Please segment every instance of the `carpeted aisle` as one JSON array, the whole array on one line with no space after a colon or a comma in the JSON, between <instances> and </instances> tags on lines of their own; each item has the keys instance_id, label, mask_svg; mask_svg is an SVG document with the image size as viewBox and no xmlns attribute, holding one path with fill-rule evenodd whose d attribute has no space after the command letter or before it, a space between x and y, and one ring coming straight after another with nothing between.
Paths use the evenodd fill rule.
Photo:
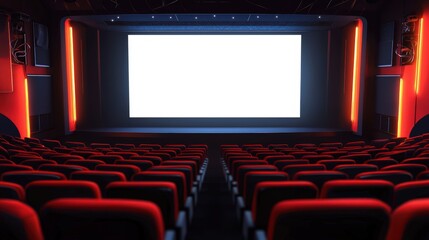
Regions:
<instances>
[{"instance_id":1,"label":"carpeted aisle","mask_svg":"<svg viewBox=\"0 0 429 240\"><path fill-rule=\"evenodd\" d=\"M235 215L234 205L233 207L230 191L229 193L223 173L223 169L220 160L220 156L219 149L211 147L209 150L209 161L207 171L199 197L199 201L194 216L193 221L189 229L187 240L237 240L241 238L240 228Z\"/></svg>"}]
</instances>

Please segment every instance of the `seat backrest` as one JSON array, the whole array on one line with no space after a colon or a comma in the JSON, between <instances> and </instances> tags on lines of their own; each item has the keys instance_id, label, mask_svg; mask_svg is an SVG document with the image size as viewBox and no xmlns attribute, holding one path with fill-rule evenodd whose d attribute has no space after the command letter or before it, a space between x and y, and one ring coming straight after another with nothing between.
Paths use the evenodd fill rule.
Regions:
<instances>
[{"instance_id":1,"label":"seat backrest","mask_svg":"<svg viewBox=\"0 0 429 240\"><path fill-rule=\"evenodd\" d=\"M40 222L38 217L36 213L32 208L25 204L21 202L16 200L4 199L0 199L0 230L2 239L31 240L42 240L44 239Z\"/></svg>"},{"instance_id":2,"label":"seat backrest","mask_svg":"<svg viewBox=\"0 0 429 240\"><path fill-rule=\"evenodd\" d=\"M301 171L295 174L293 180L309 181L315 184L318 188L319 189L321 189L325 182L332 180L348 179L348 175L344 173L338 171L328 170L322 170L318 171Z\"/></svg>"},{"instance_id":3,"label":"seat backrest","mask_svg":"<svg viewBox=\"0 0 429 240\"><path fill-rule=\"evenodd\" d=\"M321 190L320 198L372 198L377 199L384 202L390 206L392 206L394 191L394 184L388 181L384 180L359 180L351 179L349 180L335 180L326 182Z\"/></svg>"},{"instance_id":4,"label":"seat backrest","mask_svg":"<svg viewBox=\"0 0 429 240\"><path fill-rule=\"evenodd\" d=\"M51 201L42 208L40 215L46 240L58 239L58 236L66 236L70 239L90 240L91 239L103 239L107 240L120 239L137 240L137 239L160 240L164 239L164 226L160 209L153 203L141 200L97 199L70 199L64 198Z\"/></svg>"},{"instance_id":5,"label":"seat backrest","mask_svg":"<svg viewBox=\"0 0 429 240\"><path fill-rule=\"evenodd\" d=\"M185 203L185 199L187 198L188 194L186 186L186 178L184 173L177 171L144 171L146 172L141 172L134 175L132 181L165 181L174 183L176 186L178 194L179 206L181 208L183 207Z\"/></svg>"},{"instance_id":6,"label":"seat backrest","mask_svg":"<svg viewBox=\"0 0 429 240\"><path fill-rule=\"evenodd\" d=\"M109 183L117 181L126 181L126 178L124 174L120 172L106 171L94 170L91 170L87 171L77 171L72 173L70 179L75 180L82 180L91 181L97 184L99 187L102 193L103 196L105 192L105 188Z\"/></svg>"},{"instance_id":7,"label":"seat backrest","mask_svg":"<svg viewBox=\"0 0 429 240\"><path fill-rule=\"evenodd\" d=\"M279 170L275 167L271 165L242 165L237 169L236 174L234 178L237 182L238 184L238 188L241 194L243 192L244 186L244 178L247 173L253 171L277 171Z\"/></svg>"},{"instance_id":8,"label":"seat backrest","mask_svg":"<svg viewBox=\"0 0 429 240\"><path fill-rule=\"evenodd\" d=\"M4 173L12 171L33 171L33 168L30 166L21 165L11 164L0 164L0 175L1 177Z\"/></svg>"},{"instance_id":9,"label":"seat backrest","mask_svg":"<svg viewBox=\"0 0 429 240\"><path fill-rule=\"evenodd\" d=\"M368 160L372 158L372 155L370 154L347 154L349 155L345 155L338 158L341 159L352 159L356 161L356 163L360 164L363 163Z\"/></svg>"},{"instance_id":10,"label":"seat backrest","mask_svg":"<svg viewBox=\"0 0 429 240\"><path fill-rule=\"evenodd\" d=\"M427 170L427 168L426 166L422 164L412 163L402 163L394 165L388 166L387 166L381 169L382 171L389 170L403 170L408 172L413 175L413 178L417 177L420 173Z\"/></svg>"},{"instance_id":11,"label":"seat backrest","mask_svg":"<svg viewBox=\"0 0 429 240\"><path fill-rule=\"evenodd\" d=\"M409 172L401 170L386 170L384 171L366 172L358 174L355 178L356 179L375 179L386 180L391 182L396 185L397 184L413 180L413 177Z\"/></svg>"},{"instance_id":12,"label":"seat backrest","mask_svg":"<svg viewBox=\"0 0 429 240\"><path fill-rule=\"evenodd\" d=\"M377 171L378 169L379 168L375 165L365 164L343 164L335 167L333 170L340 171L347 174L351 180L352 179L356 177L355 176L359 174L364 172L368 172Z\"/></svg>"},{"instance_id":13,"label":"seat backrest","mask_svg":"<svg viewBox=\"0 0 429 240\"><path fill-rule=\"evenodd\" d=\"M349 159L334 159L332 160L320 160L316 163L325 165L326 169L329 170L333 170L336 166L344 164L354 164L356 163L355 160Z\"/></svg>"},{"instance_id":14,"label":"seat backrest","mask_svg":"<svg viewBox=\"0 0 429 240\"><path fill-rule=\"evenodd\" d=\"M108 164L112 164L116 162L115 161L119 160L123 160L125 159L121 156L117 155L92 155L87 159L96 160L100 160Z\"/></svg>"},{"instance_id":15,"label":"seat backrest","mask_svg":"<svg viewBox=\"0 0 429 240\"><path fill-rule=\"evenodd\" d=\"M274 208L270 217L267 235L269 240L292 239L319 239L342 240L344 239L353 240L363 239L368 240L381 240L385 238L389 223L390 207L379 200L371 199L306 199L304 200L291 200L278 203Z\"/></svg>"},{"instance_id":16,"label":"seat backrest","mask_svg":"<svg viewBox=\"0 0 429 240\"><path fill-rule=\"evenodd\" d=\"M283 168L282 171L284 171L289 174L289 176L292 180L294 176L294 175L299 172L302 171L309 171L322 170L326 170L326 169L325 165L319 164L296 164L292 165L288 165Z\"/></svg>"},{"instance_id":17,"label":"seat backrest","mask_svg":"<svg viewBox=\"0 0 429 240\"><path fill-rule=\"evenodd\" d=\"M159 166L155 166L149 169L148 171L154 171L169 172L167 171L176 172L181 172L183 173L185 177L185 181L186 185L185 184L186 190L186 192L189 193L191 192L193 183L194 182L194 178L192 170L192 168L186 165L174 165L176 166L170 165L161 165Z\"/></svg>"},{"instance_id":18,"label":"seat backrest","mask_svg":"<svg viewBox=\"0 0 429 240\"><path fill-rule=\"evenodd\" d=\"M61 173L54 172L48 171L43 171L40 170L36 171L13 171L5 173L2 176L2 181L4 181L16 183L22 186L22 187L26 187L26 185L34 181L41 180L65 180L67 179L65 175Z\"/></svg>"},{"instance_id":19,"label":"seat backrest","mask_svg":"<svg viewBox=\"0 0 429 240\"><path fill-rule=\"evenodd\" d=\"M138 167L142 171L144 171L152 167L153 165L154 164L150 161L144 160L118 160L114 162L116 163L114 164L121 165L133 165Z\"/></svg>"},{"instance_id":20,"label":"seat backrest","mask_svg":"<svg viewBox=\"0 0 429 240\"><path fill-rule=\"evenodd\" d=\"M95 170L105 171L109 171L120 172L124 174L126 176L127 180L131 180L132 176L137 173L141 171L140 168L134 165L129 165L105 164L101 164L96 166Z\"/></svg>"},{"instance_id":21,"label":"seat backrest","mask_svg":"<svg viewBox=\"0 0 429 240\"><path fill-rule=\"evenodd\" d=\"M279 169L277 170L281 170L286 166L290 165L303 164L308 164L310 163L309 160L305 159L291 159L289 160L278 160L274 162L274 166L275 166Z\"/></svg>"},{"instance_id":22,"label":"seat backrest","mask_svg":"<svg viewBox=\"0 0 429 240\"><path fill-rule=\"evenodd\" d=\"M38 212L42 206L48 202L54 199L63 198L93 198L97 199L101 198L101 193L98 185L93 182L87 181L72 180L68 181L52 181L40 180L29 183L26 188L27 203L31 206Z\"/></svg>"},{"instance_id":23,"label":"seat backrest","mask_svg":"<svg viewBox=\"0 0 429 240\"><path fill-rule=\"evenodd\" d=\"M316 198L318 194L318 189L313 183L304 181L265 181L257 184L254 191L252 207L252 213L256 228L266 229L268 223L269 217L273 207L279 202L284 200L293 199L307 199Z\"/></svg>"},{"instance_id":24,"label":"seat backrest","mask_svg":"<svg viewBox=\"0 0 429 240\"><path fill-rule=\"evenodd\" d=\"M1 181L0 184L0 199L7 199L18 200L24 202L25 200L25 192L24 188L20 185L15 183Z\"/></svg>"},{"instance_id":25,"label":"seat backrest","mask_svg":"<svg viewBox=\"0 0 429 240\"><path fill-rule=\"evenodd\" d=\"M393 159L370 159L365 162L366 164L370 164L375 165L380 169L387 166L398 164L398 161L397 161Z\"/></svg>"},{"instance_id":26,"label":"seat backrest","mask_svg":"<svg viewBox=\"0 0 429 240\"><path fill-rule=\"evenodd\" d=\"M30 166L34 169L38 169L41 165L46 164L56 164L58 163L53 160L37 159L34 159L30 160L25 160L20 163L22 165Z\"/></svg>"},{"instance_id":27,"label":"seat backrest","mask_svg":"<svg viewBox=\"0 0 429 240\"><path fill-rule=\"evenodd\" d=\"M67 160L65 163L65 164L70 165L77 165L85 167L89 169L90 170L94 170L96 166L102 164L106 164L103 161L99 160Z\"/></svg>"},{"instance_id":28,"label":"seat backrest","mask_svg":"<svg viewBox=\"0 0 429 240\"><path fill-rule=\"evenodd\" d=\"M406 182L396 185L394 189L394 207L396 208L408 201L423 198L429 198L429 180L418 180L420 181L416 181Z\"/></svg>"},{"instance_id":29,"label":"seat backrest","mask_svg":"<svg viewBox=\"0 0 429 240\"><path fill-rule=\"evenodd\" d=\"M268 181L285 181L289 179L287 173L280 171L251 171L246 173L244 177L243 192L242 194L244 198L246 206L251 209L254 192L256 186L259 182Z\"/></svg>"},{"instance_id":30,"label":"seat backrest","mask_svg":"<svg viewBox=\"0 0 429 240\"><path fill-rule=\"evenodd\" d=\"M417 199L405 203L398 207L391 215L391 220L386 240L422 239L428 239L429 233L429 199Z\"/></svg>"},{"instance_id":31,"label":"seat backrest","mask_svg":"<svg viewBox=\"0 0 429 240\"><path fill-rule=\"evenodd\" d=\"M39 167L39 170L47 171L58 172L64 174L67 178L71 178L70 177L73 172L80 171L85 171L90 170L85 167L76 165L55 164L44 164Z\"/></svg>"},{"instance_id":32,"label":"seat backrest","mask_svg":"<svg viewBox=\"0 0 429 240\"><path fill-rule=\"evenodd\" d=\"M156 204L161 210L166 228L174 228L175 223L178 215L178 195L175 183L169 182L115 182L110 184L106 188L106 198L117 198L128 199L145 200L150 201Z\"/></svg>"}]
</instances>

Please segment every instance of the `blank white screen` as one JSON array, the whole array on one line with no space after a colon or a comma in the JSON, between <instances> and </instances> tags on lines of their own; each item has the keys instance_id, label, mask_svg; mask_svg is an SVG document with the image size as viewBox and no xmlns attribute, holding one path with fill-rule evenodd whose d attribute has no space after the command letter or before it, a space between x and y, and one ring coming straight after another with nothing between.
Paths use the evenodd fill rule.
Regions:
<instances>
[{"instance_id":1,"label":"blank white screen","mask_svg":"<svg viewBox=\"0 0 429 240\"><path fill-rule=\"evenodd\" d=\"M128 35L129 74L129 95L130 117L135 118L147 117L164 118L212 117L219 118L241 117L270 118L300 118L301 56L301 35Z\"/></svg>"}]
</instances>

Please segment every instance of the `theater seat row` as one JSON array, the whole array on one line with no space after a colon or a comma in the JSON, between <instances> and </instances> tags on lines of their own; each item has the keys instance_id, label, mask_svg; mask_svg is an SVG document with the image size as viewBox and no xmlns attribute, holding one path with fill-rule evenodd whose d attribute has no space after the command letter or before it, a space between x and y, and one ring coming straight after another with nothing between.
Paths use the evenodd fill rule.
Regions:
<instances>
[{"instance_id":1,"label":"theater seat row","mask_svg":"<svg viewBox=\"0 0 429 240\"><path fill-rule=\"evenodd\" d=\"M288 199L311 199L320 198L326 200L330 198L371 198L383 202L386 206L395 208L410 200L429 197L428 191L429 181L424 181L429 173L427 168L429 160L424 155L429 142L429 135L425 135L410 139L376 140L369 145L362 141L342 143L302 144L295 144L292 148L285 144L271 144L266 147L261 144L227 144L221 145L222 162L224 166L224 173L236 207L236 213L242 227L244 239L252 239L260 228L266 232L272 224L267 225L275 204ZM311 238L299 238L293 237L290 239L319 239L315 237Z\"/></svg>"},{"instance_id":2,"label":"theater seat row","mask_svg":"<svg viewBox=\"0 0 429 240\"><path fill-rule=\"evenodd\" d=\"M66 142L65 145L56 140L21 139L12 137L0 138L0 178L0 198L16 199L28 204L37 212L42 214L51 201L64 198L78 199L78 203L83 202L79 198L103 200L114 199L147 201L155 204L161 214L162 228L166 229L166 238L171 239L184 240L198 199L198 192L203 181L208 161L207 154L208 146L201 144L187 145L179 144L171 144L162 146L158 144L141 144L137 147L133 144L116 144L113 148L109 144L91 143L89 148L82 142ZM82 235L77 236L82 229L75 229L70 232L56 233L48 238L59 235L73 239L95 239L98 234L86 236ZM119 231L108 234L101 239L127 239L127 235L121 235ZM105 208L100 214L107 215ZM92 230L82 225L83 230ZM64 219L69 222L75 219Z\"/></svg>"}]
</instances>

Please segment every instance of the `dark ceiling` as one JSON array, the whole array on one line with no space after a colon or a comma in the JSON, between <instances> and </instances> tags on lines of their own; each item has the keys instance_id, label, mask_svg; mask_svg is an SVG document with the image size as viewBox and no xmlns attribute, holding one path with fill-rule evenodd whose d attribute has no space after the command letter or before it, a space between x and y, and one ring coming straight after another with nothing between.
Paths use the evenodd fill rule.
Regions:
<instances>
[{"instance_id":1,"label":"dark ceiling","mask_svg":"<svg viewBox=\"0 0 429 240\"><path fill-rule=\"evenodd\" d=\"M364 15L369 12L377 11L382 5L385 0L39 0L49 11L58 13L62 15L122 14L134 13L276 13L299 14L321 14L326 15L330 14L339 15Z\"/></svg>"}]
</instances>

